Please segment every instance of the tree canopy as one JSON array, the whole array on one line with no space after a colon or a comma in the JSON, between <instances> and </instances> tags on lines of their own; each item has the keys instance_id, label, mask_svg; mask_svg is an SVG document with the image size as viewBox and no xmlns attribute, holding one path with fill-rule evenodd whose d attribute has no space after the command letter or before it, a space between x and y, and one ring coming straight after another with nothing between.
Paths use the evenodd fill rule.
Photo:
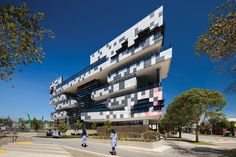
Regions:
<instances>
[{"instance_id":1,"label":"tree canopy","mask_svg":"<svg viewBox=\"0 0 236 157\"><path fill-rule=\"evenodd\" d=\"M63 133L65 133L69 128L70 127L65 124L59 124L58 126L58 130Z\"/></svg>"},{"instance_id":2,"label":"tree canopy","mask_svg":"<svg viewBox=\"0 0 236 157\"><path fill-rule=\"evenodd\" d=\"M83 125L83 123L79 120L78 119L74 125L75 129L82 129Z\"/></svg>"},{"instance_id":3,"label":"tree canopy","mask_svg":"<svg viewBox=\"0 0 236 157\"><path fill-rule=\"evenodd\" d=\"M91 126L91 128L95 130L96 128L97 130L97 125L94 121Z\"/></svg>"},{"instance_id":4,"label":"tree canopy","mask_svg":"<svg viewBox=\"0 0 236 157\"><path fill-rule=\"evenodd\" d=\"M104 122L104 128L106 129L106 133L110 133L111 129L112 129L112 125L111 121L108 120Z\"/></svg>"},{"instance_id":5,"label":"tree canopy","mask_svg":"<svg viewBox=\"0 0 236 157\"><path fill-rule=\"evenodd\" d=\"M32 128L37 132L39 130L43 128L43 122L41 120L37 120L35 117L32 121Z\"/></svg>"},{"instance_id":6,"label":"tree canopy","mask_svg":"<svg viewBox=\"0 0 236 157\"><path fill-rule=\"evenodd\" d=\"M181 138L181 133L182 127L187 125L194 124L195 124L196 128L196 140L198 143L198 137L199 125L209 116L208 112L214 112L222 110L226 103L226 101L221 93L217 91L207 90L208 89L193 88L175 97L171 104L167 107L166 115L168 118L169 123L176 128L179 132Z\"/></svg>"},{"instance_id":7,"label":"tree canopy","mask_svg":"<svg viewBox=\"0 0 236 157\"><path fill-rule=\"evenodd\" d=\"M12 127L13 121L10 117L6 117L8 118L0 118L0 127L3 126Z\"/></svg>"},{"instance_id":8,"label":"tree canopy","mask_svg":"<svg viewBox=\"0 0 236 157\"><path fill-rule=\"evenodd\" d=\"M164 126L165 124L167 128L172 129L172 132L173 131L176 129L179 131L179 137L181 138L182 127L190 123L191 122L189 116L191 116L187 113L189 113L189 106L183 105L183 100L181 96L176 96L173 101L168 107L166 113L166 115L164 117ZM168 121L170 126L167 125ZM175 129L173 130L174 127Z\"/></svg>"},{"instance_id":9,"label":"tree canopy","mask_svg":"<svg viewBox=\"0 0 236 157\"><path fill-rule=\"evenodd\" d=\"M35 13L31 12L26 4L18 6L11 5L7 3L3 3L0 7L0 80L11 80L15 71L19 65L27 65L33 62L37 62L41 63L45 56L42 46L42 41L46 34L49 38L54 37L53 31L43 28L42 24L44 21L44 13L40 12Z\"/></svg>"},{"instance_id":10,"label":"tree canopy","mask_svg":"<svg viewBox=\"0 0 236 157\"><path fill-rule=\"evenodd\" d=\"M230 122L227 120L226 115L220 112L210 112L209 115L209 120L208 120L210 124L212 124L213 131L219 128L230 128Z\"/></svg>"},{"instance_id":11,"label":"tree canopy","mask_svg":"<svg viewBox=\"0 0 236 157\"><path fill-rule=\"evenodd\" d=\"M234 80L233 81L226 90L226 92L231 93L235 93L236 95L236 82L235 78L236 72L236 1L234 0L227 0L226 2L218 6L213 12L209 13L208 18L209 16L209 27L207 32L200 35L195 45L195 51L198 56L201 56L205 54L215 63L218 63L218 70L222 71L222 70L230 72L233 76Z\"/></svg>"}]
</instances>

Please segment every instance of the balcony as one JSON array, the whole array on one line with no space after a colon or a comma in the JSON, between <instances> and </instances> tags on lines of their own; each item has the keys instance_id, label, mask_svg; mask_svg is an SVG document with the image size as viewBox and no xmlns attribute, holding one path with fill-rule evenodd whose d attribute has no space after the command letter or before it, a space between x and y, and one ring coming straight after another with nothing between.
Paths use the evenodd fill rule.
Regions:
<instances>
[{"instance_id":1,"label":"balcony","mask_svg":"<svg viewBox=\"0 0 236 157\"><path fill-rule=\"evenodd\" d=\"M105 76L110 70L112 70L125 63L149 52L161 47L163 36L161 35L157 37L153 34L154 35L149 36L146 40L140 43L135 46L131 47L126 50L125 50L118 55L110 59L105 58L98 66L91 68L87 68L90 70L83 70L64 81L60 84L56 86L55 94L58 94L64 91L70 91L70 89L72 89L76 90L75 85L79 86L79 84L81 85L89 81L88 77L93 76L93 79L96 78L95 74L100 74L100 76L104 76L103 75L99 73L103 72ZM83 83L80 82L84 81L83 82ZM86 81L83 80L88 80Z\"/></svg>"},{"instance_id":2,"label":"balcony","mask_svg":"<svg viewBox=\"0 0 236 157\"><path fill-rule=\"evenodd\" d=\"M113 73L109 74L107 78L108 82L110 82L115 81L121 78L128 76L146 69L154 65L161 64L161 61L162 62L171 58L172 56L172 48L170 48L166 50L161 52L156 52L149 54L145 56L139 60L135 61L135 62L128 65L124 68L120 70ZM165 66L164 63L163 66ZM159 65L161 66L163 65Z\"/></svg>"},{"instance_id":3,"label":"balcony","mask_svg":"<svg viewBox=\"0 0 236 157\"><path fill-rule=\"evenodd\" d=\"M66 111L59 111L61 112L56 112L52 114L52 119L55 120L60 119L64 119L68 117L68 116Z\"/></svg>"},{"instance_id":4,"label":"balcony","mask_svg":"<svg viewBox=\"0 0 236 157\"><path fill-rule=\"evenodd\" d=\"M91 121L95 122L93 121L97 121L101 122L99 121L113 120L123 118L128 118L128 114L127 111L123 110L118 110L120 111L111 111L95 112L85 112L81 113L81 119L85 121Z\"/></svg>"},{"instance_id":5,"label":"balcony","mask_svg":"<svg viewBox=\"0 0 236 157\"><path fill-rule=\"evenodd\" d=\"M122 95L118 94L114 95L112 98L108 98L107 101L107 108L111 110L122 108L124 107L126 109L134 105L138 102L138 100L148 99L150 103L151 101L155 107L159 101L163 99L162 94L162 87L160 87L160 83L155 83L155 84L147 86L142 88L138 88L134 90L131 90L125 93L122 93Z\"/></svg>"},{"instance_id":6,"label":"balcony","mask_svg":"<svg viewBox=\"0 0 236 157\"><path fill-rule=\"evenodd\" d=\"M127 90L135 89L137 85L137 81L136 77L134 77L129 79L128 79L124 81L116 83L117 84L113 84L104 88L97 90L93 92L92 91L91 97L92 99L97 100L101 100L107 98L107 97L112 95L115 94L122 92L129 91Z\"/></svg>"},{"instance_id":7,"label":"balcony","mask_svg":"<svg viewBox=\"0 0 236 157\"><path fill-rule=\"evenodd\" d=\"M61 84L57 85L56 89L57 88L59 88L63 86L64 85L65 85L70 82L82 75L85 74L93 69L97 68L98 66L107 61L107 59L105 55L104 57L103 57L94 63L88 66L79 72L73 75L69 78L62 82Z\"/></svg>"},{"instance_id":8,"label":"balcony","mask_svg":"<svg viewBox=\"0 0 236 157\"><path fill-rule=\"evenodd\" d=\"M54 97L50 99L50 104L57 104L61 102L62 101L66 100L67 98L68 97L64 94L61 94L61 95Z\"/></svg>"},{"instance_id":9,"label":"balcony","mask_svg":"<svg viewBox=\"0 0 236 157\"><path fill-rule=\"evenodd\" d=\"M144 120L159 120L162 115L162 111L161 110L155 111L151 111L140 113L135 113L132 118L131 115L125 110L122 110L118 111L113 111L95 112L87 112L81 113L81 118L83 121L90 122L103 122L108 120L114 122L123 121Z\"/></svg>"},{"instance_id":10,"label":"balcony","mask_svg":"<svg viewBox=\"0 0 236 157\"><path fill-rule=\"evenodd\" d=\"M58 110L72 108L76 107L78 105L77 100L71 99L67 100L66 100L56 105L56 110Z\"/></svg>"}]
</instances>

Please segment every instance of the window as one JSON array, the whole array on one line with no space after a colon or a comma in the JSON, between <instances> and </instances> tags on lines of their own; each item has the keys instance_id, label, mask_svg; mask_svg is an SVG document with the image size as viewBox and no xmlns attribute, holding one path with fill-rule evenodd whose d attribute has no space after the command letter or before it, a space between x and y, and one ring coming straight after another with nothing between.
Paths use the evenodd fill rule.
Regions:
<instances>
[{"instance_id":1,"label":"window","mask_svg":"<svg viewBox=\"0 0 236 157\"><path fill-rule=\"evenodd\" d=\"M154 12L150 14L150 18L154 17L155 13Z\"/></svg>"},{"instance_id":2,"label":"window","mask_svg":"<svg viewBox=\"0 0 236 157\"><path fill-rule=\"evenodd\" d=\"M125 41L125 36L121 37L123 38L120 38L119 42L121 43L124 39Z\"/></svg>"}]
</instances>

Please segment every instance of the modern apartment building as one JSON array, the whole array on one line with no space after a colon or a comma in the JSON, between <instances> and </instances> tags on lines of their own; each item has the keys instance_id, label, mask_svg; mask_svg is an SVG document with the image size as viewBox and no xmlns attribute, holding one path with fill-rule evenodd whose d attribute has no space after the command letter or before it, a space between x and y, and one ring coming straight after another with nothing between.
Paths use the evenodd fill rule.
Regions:
<instances>
[{"instance_id":1,"label":"modern apartment building","mask_svg":"<svg viewBox=\"0 0 236 157\"><path fill-rule=\"evenodd\" d=\"M78 119L87 122L105 123L104 121L109 120L115 124L119 125L126 124L156 124L162 115L162 108L164 104L162 84L162 80L166 78L170 67L172 55L172 48L163 49L165 27L163 20L163 5L107 44L95 52L90 57L90 65L79 72L66 79L60 77L51 83L50 88L50 103L55 106L56 112L52 113L52 119L59 122L64 122L71 125Z\"/></svg>"}]
</instances>

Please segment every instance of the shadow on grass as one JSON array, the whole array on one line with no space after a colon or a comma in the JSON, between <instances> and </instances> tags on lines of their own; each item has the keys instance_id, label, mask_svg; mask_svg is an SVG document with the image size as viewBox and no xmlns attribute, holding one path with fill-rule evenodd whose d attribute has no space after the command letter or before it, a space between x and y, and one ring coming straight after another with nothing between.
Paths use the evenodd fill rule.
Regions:
<instances>
[{"instance_id":1,"label":"shadow on grass","mask_svg":"<svg viewBox=\"0 0 236 157\"><path fill-rule=\"evenodd\" d=\"M185 138L181 138L173 136L173 137L168 138L167 140L178 141L187 142L192 144L201 145L208 145L215 146L217 145L208 142L198 141L200 142L193 141L189 139Z\"/></svg>"},{"instance_id":2,"label":"shadow on grass","mask_svg":"<svg viewBox=\"0 0 236 157\"><path fill-rule=\"evenodd\" d=\"M220 157L224 156L229 157L226 155L224 155L224 150L210 147L204 146L205 147L197 145L192 147L187 147L180 145L182 144L177 144L170 141L182 141L186 142L186 141L191 143L195 143L196 144L197 142L192 141L188 139L180 139L176 138L179 140L173 139L166 140L171 142L168 144L174 149L178 151L181 155L182 156L193 156L191 155L197 156L201 156L216 157Z\"/></svg>"}]
</instances>

